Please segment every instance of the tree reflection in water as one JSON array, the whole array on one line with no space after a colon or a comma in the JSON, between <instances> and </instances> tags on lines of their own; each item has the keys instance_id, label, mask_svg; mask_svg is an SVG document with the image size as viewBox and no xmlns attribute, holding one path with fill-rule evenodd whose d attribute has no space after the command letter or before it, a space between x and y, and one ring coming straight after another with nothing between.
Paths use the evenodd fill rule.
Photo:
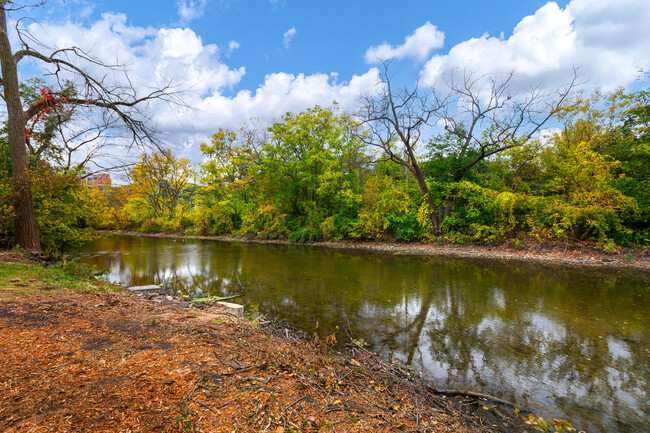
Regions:
<instances>
[{"instance_id":1,"label":"tree reflection in water","mask_svg":"<svg viewBox=\"0 0 650 433\"><path fill-rule=\"evenodd\" d=\"M534 410L539 416L569 419L586 431L649 431L650 407L648 401L650 350L648 324L650 305L647 277L624 272L597 273L563 268L436 258L400 257L308 247L260 245L120 236L98 240L83 252L83 260L109 270L109 279L127 284L163 284L177 294L199 294L228 295L242 291L239 282L246 286L245 296L237 301L257 305L262 312L283 318L310 334L319 322L317 333L326 334L348 327L355 338L363 338L376 351L393 356L423 372L442 386L477 390L515 401L520 407Z\"/></svg>"}]
</instances>

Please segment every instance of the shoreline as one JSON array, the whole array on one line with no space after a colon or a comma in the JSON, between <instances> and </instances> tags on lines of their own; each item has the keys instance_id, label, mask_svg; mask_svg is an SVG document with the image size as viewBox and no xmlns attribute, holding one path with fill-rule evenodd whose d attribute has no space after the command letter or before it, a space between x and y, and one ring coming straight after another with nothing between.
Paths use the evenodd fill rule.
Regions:
<instances>
[{"instance_id":1,"label":"shoreline","mask_svg":"<svg viewBox=\"0 0 650 433\"><path fill-rule=\"evenodd\" d=\"M322 340L296 340L286 328L264 327L254 318L238 318L215 306L202 309L188 308L161 296L150 299L124 291L113 292L110 286L67 273L64 281L62 271L23 261L19 254L4 252L0 265L0 329L18 337L1 342L4 355L0 366L11 386L1 398L0 420L11 432L35 428L55 428L59 431L112 431L121 430L146 431L151 428L168 431L263 431L278 432L307 431L427 431L436 432L465 431L475 433L529 431L521 416L497 400L485 400L481 394L458 396L456 390L441 392L406 368L380 360L377 355L355 345L348 353L335 352ZM55 392L59 403L50 401Z\"/></svg>"},{"instance_id":2,"label":"shoreline","mask_svg":"<svg viewBox=\"0 0 650 433\"><path fill-rule=\"evenodd\" d=\"M500 245L491 246L479 245L437 245L422 242L404 243L389 241L323 241L311 243L297 243L282 239L263 239L247 237L234 237L230 235L187 235L171 233L144 233L129 231L98 230L96 233L107 235L142 236L158 238L206 240L247 243L313 247L333 249L366 251L397 256L441 257L539 264L589 269L631 269L650 274L650 252L646 249L621 253L607 253L588 247L563 248L556 246L538 246L520 250Z\"/></svg>"}]
</instances>

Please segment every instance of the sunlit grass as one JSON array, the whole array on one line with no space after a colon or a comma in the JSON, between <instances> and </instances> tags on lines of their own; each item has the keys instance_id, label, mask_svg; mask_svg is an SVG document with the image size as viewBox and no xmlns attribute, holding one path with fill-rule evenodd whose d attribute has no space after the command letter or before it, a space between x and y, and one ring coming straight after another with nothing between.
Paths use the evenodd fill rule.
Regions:
<instances>
[{"instance_id":1,"label":"sunlit grass","mask_svg":"<svg viewBox=\"0 0 650 433\"><path fill-rule=\"evenodd\" d=\"M94 277L95 270L73 260L66 263L57 263L46 266L38 264L6 263L0 263L0 293L12 295L42 294L53 293L63 290L70 290L111 291L120 290L117 286L101 281Z\"/></svg>"}]
</instances>

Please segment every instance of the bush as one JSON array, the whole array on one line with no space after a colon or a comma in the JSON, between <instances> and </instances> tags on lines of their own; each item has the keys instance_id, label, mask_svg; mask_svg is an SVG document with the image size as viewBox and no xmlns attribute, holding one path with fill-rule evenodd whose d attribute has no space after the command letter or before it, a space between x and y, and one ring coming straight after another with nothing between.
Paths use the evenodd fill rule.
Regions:
<instances>
[{"instance_id":1,"label":"bush","mask_svg":"<svg viewBox=\"0 0 650 433\"><path fill-rule=\"evenodd\" d=\"M634 212L634 203L621 197L617 206L606 206L595 204L572 204L555 197L535 197L522 193L504 192L500 193L468 182L463 182L454 186L449 193L453 198L453 210L442 226L442 231L449 241L462 243L467 241L490 242L500 241L516 237L521 231L541 242L548 240L583 240L594 239L601 245L611 245L611 240L621 244L630 240L633 232L624 225L624 216ZM426 208L421 208L419 220L426 221L428 216Z\"/></svg>"},{"instance_id":2,"label":"bush","mask_svg":"<svg viewBox=\"0 0 650 433\"><path fill-rule=\"evenodd\" d=\"M79 262L79 258L75 258L70 260L64 260L54 265L59 267L68 275L79 277L85 279L91 279L100 273L94 266L90 266L84 263Z\"/></svg>"},{"instance_id":3,"label":"bush","mask_svg":"<svg viewBox=\"0 0 650 433\"><path fill-rule=\"evenodd\" d=\"M272 205L263 205L256 209L245 213L242 222L241 233L266 238L276 238L288 236L289 231L286 225L286 214L280 213L278 209Z\"/></svg>"},{"instance_id":4,"label":"bush","mask_svg":"<svg viewBox=\"0 0 650 433\"><path fill-rule=\"evenodd\" d=\"M372 239L392 237L396 239L410 241L423 235L422 226L418 219L418 210L417 201L412 198L413 193L406 184L396 182L387 176L377 175L369 179L365 186L362 205L360 210L356 227L350 234L357 238Z\"/></svg>"}]
</instances>

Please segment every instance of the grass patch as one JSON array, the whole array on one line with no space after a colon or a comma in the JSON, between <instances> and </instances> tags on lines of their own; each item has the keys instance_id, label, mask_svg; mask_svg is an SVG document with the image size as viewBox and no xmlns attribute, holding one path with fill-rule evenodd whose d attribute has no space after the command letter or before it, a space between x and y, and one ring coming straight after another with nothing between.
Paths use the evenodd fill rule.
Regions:
<instances>
[{"instance_id":1,"label":"grass patch","mask_svg":"<svg viewBox=\"0 0 650 433\"><path fill-rule=\"evenodd\" d=\"M0 291L16 295L22 295L40 293L47 293L65 290L118 291L120 287L95 279L96 270L76 261L69 261L56 263L46 266L39 264L7 263L0 263Z\"/></svg>"},{"instance_id":2,"label":"grass patch","mask_svg":"<svg viewBox=\"0 0 650 433\"><path fill-rule=\"evenodd\" d=\"M210 294L210 296L198 298L193 298L192 301L195 304L212 305L217 302L231 300L237 296L227 296L223 297L219 296L211 296Z\"/></svg>"}]
</instances>

